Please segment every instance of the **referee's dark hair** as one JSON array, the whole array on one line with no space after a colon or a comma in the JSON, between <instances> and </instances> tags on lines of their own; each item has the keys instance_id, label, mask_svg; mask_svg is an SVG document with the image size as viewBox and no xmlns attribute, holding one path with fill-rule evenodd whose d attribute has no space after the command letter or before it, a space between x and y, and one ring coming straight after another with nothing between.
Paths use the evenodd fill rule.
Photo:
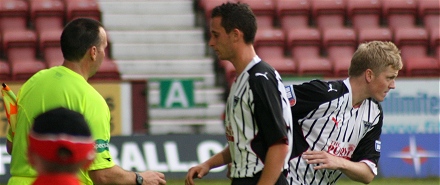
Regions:
<instances>
[{"instance_id":1,"label":"referee's dark hair","mask_svg":"<svg viewBox=\"0 0 440 185\"><path fill-rule=\"evenodd\" d=\"M214 8L212 12L211 18L218 17L222 17L221 24L225 29L226 33L230 33L233 29L237 29L243 32L245 44L252 44L254 41L257 29L257 25L256 18L250 7L246 4L240 3L234 3L228 2Z\"/></svg>"},{"instance_id":2,"label":"referee's dark hair","mask_svg":"<svg viewBox=\"0 0 440 185\"><path fill-rule=\"evenodd\" d=\"M80 61L78 60L82 59L88 49L93 46L99 46L101 39L99 35L100 33L100 28L104 26L98 21L90 18L77 18L66 25L63 30L60 40L61 48L63 55L64 59L73 62Z\"/></svg>"}]
</instances>

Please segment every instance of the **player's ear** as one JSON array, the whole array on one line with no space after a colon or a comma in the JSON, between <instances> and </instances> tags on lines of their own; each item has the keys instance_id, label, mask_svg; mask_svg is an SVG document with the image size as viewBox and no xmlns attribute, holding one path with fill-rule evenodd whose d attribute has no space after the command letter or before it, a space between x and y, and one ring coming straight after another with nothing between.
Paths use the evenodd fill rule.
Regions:
<instances>
[{"instance_id":1,"label":"player's ear","mask_svg":"<svg viewBox=\"0 0 440 185\"><path fill-rule=\"evenodd\" d=\"M374 75L374 73L371 69L367 69L365 72L365 79L368 83L371 82Z\"/></svg>"},{"instance_id":2,"label":"player's ear","mask_svg":"<svg viewBox=\"0 0 440 185\"><path fill-rule=\"evenodd\" d=\"M234 29L230 32L232 32L233 41L236 42L240 40L240 38L244 37L243 36L243 33L238 29L234 28L236 29Z\"/></svg>"}]
</instances>

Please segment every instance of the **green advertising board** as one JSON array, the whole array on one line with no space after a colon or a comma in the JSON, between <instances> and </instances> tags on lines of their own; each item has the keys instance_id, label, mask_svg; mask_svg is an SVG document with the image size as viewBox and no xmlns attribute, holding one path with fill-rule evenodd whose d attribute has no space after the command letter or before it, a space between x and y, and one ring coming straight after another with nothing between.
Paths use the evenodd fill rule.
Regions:
<instances>
[{"instance_id":1,"label":"green advertising board","mask_svg":"<svg viewBox=\"0 0 440 185\"><path fill-rule=\"evenodd\" d=\"M194 105L194 84L192 79L163 79L165 80L160 80L160 106L163 108L186 108L193 107Z\"/></svg>"}]
</instances>

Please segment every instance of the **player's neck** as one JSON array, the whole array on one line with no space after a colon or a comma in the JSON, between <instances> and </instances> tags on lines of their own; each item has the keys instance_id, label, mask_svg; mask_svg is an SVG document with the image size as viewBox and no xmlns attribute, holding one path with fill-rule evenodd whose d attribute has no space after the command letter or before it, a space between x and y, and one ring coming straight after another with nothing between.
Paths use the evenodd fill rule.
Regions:
<instances>
[{"instance_id":1,"label":"player's neck","mask_svg":"<svg viewBox=\"0 0 440 185\"><path fill-rule=\"evenodd\" d=\"M362 103L364 100L368 98L367 93L368 95L367 91L368 89L363 85L366 83L361 81L364 79L360 78L351 77L350 76L349 81L351 87L352 101L352 106L355 107L359 107Z\"/></svg>"},{"instance_id":2,"label":"player's neck","mask_svg":"<svg viewBox=\"0 0 440 185\"><path fill-rule=\"evenodd\" d=\"M256 55L255 51L252 45L246 45L245 47L241 47L238 49L237 50L236 57L233 59L231 61L234 66L235 67L237 76L239 76Z\"/></svg>"}]
</instances>

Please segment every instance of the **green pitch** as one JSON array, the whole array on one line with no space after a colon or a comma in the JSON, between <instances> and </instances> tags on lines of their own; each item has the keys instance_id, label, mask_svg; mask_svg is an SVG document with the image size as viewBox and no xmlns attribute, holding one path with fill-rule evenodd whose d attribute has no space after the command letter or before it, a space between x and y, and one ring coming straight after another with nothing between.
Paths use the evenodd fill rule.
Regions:
<instances>
[{"instance_id":1,"label":"green pitch","mask_svg":"<svg viewBox=\"0 0 440 185\"><path fill-rule=\"evenodd\" d=\"M440 178L431 178L417 179L413 179L391 178L393 179L385 178L376 178L369 185L440 185ZM197 185L226 185L230 184L230 180L207 180L201 179L203 180L195 180L196 184ZM337 185L362 185L362 183L358 183L351 181L347 179L342 179L338 181ZM167 185L184 185L184 180L167 180Z\"/></svg>"}]
</instances>

